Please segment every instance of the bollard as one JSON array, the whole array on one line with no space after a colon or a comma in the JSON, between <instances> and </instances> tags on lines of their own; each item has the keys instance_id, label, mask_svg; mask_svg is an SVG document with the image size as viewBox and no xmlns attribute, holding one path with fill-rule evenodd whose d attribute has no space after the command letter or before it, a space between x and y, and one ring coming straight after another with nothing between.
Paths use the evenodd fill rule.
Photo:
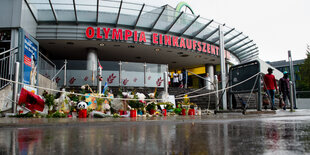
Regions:
<instances>
[{"instance_id":1,"label":"bollard","mask_svg":"<svg viewBox=\"0 0 310 155\"><path fill-rule=\"evenodd\" d=\"M294 92L293 91L294 87L293 89L293 84L290 80L289 84L290 82L290 103L291 107L290 105L290 111L293 112L293 94Z\"/></svg>"},{"instance_id":2,"label":"bollard","mask_svg":"<svg viewBox=\"0 0 310 155\"><path fill-rule=\"evenodd\" d=\"M218 86L218 79L216 74L214 77L214 82L216 94L216 111L219 111L219 99Z\"/></svg>"},{"instance_id":3,"label":"bollard","mask_svg":"<svg viewBox=\"0 0 310 155\"><path fill-rule=\"evenodd\" d=\"M14 87L13 100L14 102L12 103L13 113L15 114L17 109L16 108L18 92L18 88L19 74L19 64L20 66L19 62L16 62L15 65L15 82Z\"/></svg>"},{"instance_id":4,"label":"bollard","mask_svg":"<svg viewBox=\"0 0 310 155\"><path fill-rule=\"evenodd\" d=\"M97 90L98 94L105 93L103 92L102 92L101 88L102 90L102 78L101 80L102 76L101 78L102 74L102 68L100 67L99 66L97 72L98 70L97 78L98 76L97 81L98 85L97 86Z\"/></svg>"}]
</instances>

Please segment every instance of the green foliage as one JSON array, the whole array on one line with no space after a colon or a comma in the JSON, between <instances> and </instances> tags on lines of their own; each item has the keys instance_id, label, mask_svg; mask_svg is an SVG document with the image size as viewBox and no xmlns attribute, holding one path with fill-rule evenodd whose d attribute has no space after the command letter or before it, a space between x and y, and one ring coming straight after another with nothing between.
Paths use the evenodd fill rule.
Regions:
<instances>
[{"instance_id":1,"label":"green foliage","mask_svg":"<svg viewBox=\"0 0 310 155\"><path fill-rule=\"evenodd\" d=\"M43 115L41 115L41 114L37 112L33 113L34 112L27 112L29 113L22 114L18 114L14 117L21 118L41 118L45 116Z\"/></svg>"},{"instance_id":2,"label":"green foliage","mask_svg":"<svg viewBox=\"0 0 310 155\"><path fill-rule=\"evenodd\" d=\"M16 117L19 118L30 118L34 117L34 114L31 112L27 112L29 113L21 114L17 114Z\"/></svg>"},{"instance_id":3,"label":"green foliage","mask_svg":"<svg viewBox=\"0 0 310 155\"><path fill-rule=\"evenodd\" d=\"M304 62L305 63L301 65L300 68L301 82L300 80L299 88L302 90L310 90L310 53L308 50L307 55L307 57Z\"/></svg>"},{"instance_id":4,"label":"green foliage","mask_svg":"<svg viewBox=\"0 0 310 155\"><path fill-rule=\"evenodd\" d=\"M60 111L56 111L55 113L48 115L47 114L47 118L64 118L67 116L63 113L58 112Z\"/></svg>"},{"instance_id":5,"label":"green foliage","mask_svg":"<svg viewBox=\"0 0 310 155\"><path fill-rule=\"evenodd\" d=\"M78 96L73 94L69 94L68 97L69 97L71 101L78 102L79 102L79 97Z\"/></svg>"},{"instance_id":6,"label":"green foliage","mask_svg":"<svg viewBox=\"0 0 310 155\"><path fill-rule=\"evenodd\" d=\"M171 104L166 104L164 108L168 110L169 110L173 109L173 105Z\"/></svg>"},{"instance_id":7,"label":"green foliage","mask_svg":"<svg viewBox=\"0 0 310 155\"><path fill-rule=\"evenodd\" d=\"M175 108L174 111L175 114L179 114L179 116L182 112L182 109L180 108Z\"/></svg>"},{"instance_id":8,"label":"green foliage","mask_svg":"<svg viewBox=\"0 0 310 155\"><path fill-rule=\"evenodd\" d=\"M146 110L149 111L157 109L156 108L156 104L153 102L151 103L146 106Z\"/></svg>"},{"instance_id":9,"label":"green foliage","mask_svg":"<svg viewBox=\"0 0 310 155\"><path fill-rule=\"evenodd\" d=\"M45 99L45 104L49 107L53 106L54 105L54 101L55 97L53 94L48 94L46 91L45 93L44 91L43 96Z\"/></svg>"},{"instance_id":10,"label":"green foliage","mask_svg":"<svg viewBox=\"0 0 310 155\"><path fill-rule=\"evenodd\" d=\"M144 103L142 103L136 100L130 100L128 104L129 104L130 107L135 109L142 108L144 107Z\"/></svg>"},{"instance_id":11,"label":"green foliage","mask_svg":"<svg viewBox=\"0 0 310 155\"><path fill-rule=\"evenodd\" d=\"M115 113L113 114L113 118L119 118L121 116L119 114Z\"/></svg>"}]
</instances>

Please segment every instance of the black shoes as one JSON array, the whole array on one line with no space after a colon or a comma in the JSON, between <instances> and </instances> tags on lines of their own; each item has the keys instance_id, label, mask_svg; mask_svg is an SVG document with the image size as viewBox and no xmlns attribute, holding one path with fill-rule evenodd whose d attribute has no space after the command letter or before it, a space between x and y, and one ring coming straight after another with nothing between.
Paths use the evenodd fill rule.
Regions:
<instances>
[{"instance_id":1,"label":"black shoes","mask_svg":"<svg viewBox=\"0 0 310 155\"><path fill-rule=\"evenodd\" d=\"M275 107L271 107L271 110L277 110L277 108Z\"/></svg>"}]
</instances>

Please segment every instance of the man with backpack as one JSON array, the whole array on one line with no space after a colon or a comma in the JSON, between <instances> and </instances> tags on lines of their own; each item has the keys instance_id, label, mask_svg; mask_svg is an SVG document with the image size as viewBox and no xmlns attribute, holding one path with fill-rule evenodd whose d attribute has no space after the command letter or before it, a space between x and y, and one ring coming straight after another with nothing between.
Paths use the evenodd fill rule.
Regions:
<instances>
[{"instance_id":1,"label":"man with backpack","mask_svg":"<svg viewBox=\"0 0 310 155\"><path fill-rule=\"evenodd\" d=\"M290 92L290 84L288 76L288 72L286 71L283 72L283 76L279 81L279 90L280 96L282 93L283 97L284 105L283 110L286 110L286 98L288 98L289 102L292 103L291 101ZM294 109L297 109L296 105L294 105Z\"/></svg>"}]
</instances>

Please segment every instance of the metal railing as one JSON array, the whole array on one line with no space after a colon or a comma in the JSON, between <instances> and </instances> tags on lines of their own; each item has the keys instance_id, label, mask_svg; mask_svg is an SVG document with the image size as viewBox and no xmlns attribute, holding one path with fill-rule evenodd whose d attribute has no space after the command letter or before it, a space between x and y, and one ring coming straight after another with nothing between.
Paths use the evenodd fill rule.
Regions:
<instances>
[{"instance_id":1,"label":"metal railing","mask_svg":"<svg viewBox=\"0 0 310 155\"><path fill-rule=\"evenodd\" d=\"M17 51L14 51L19 48L17 47L10 49L6 51L1 52L0 55L0 77L3 78L7 79L12 80L14 72L14 64ZM0 81L0 90L9 84L9 82L5 81Z\"/></svg>"},{"instance_id":2,"label":"metal railing","mask_svg":"<svg viewBox=\"0 0 310 155\"><path fill-rule=\"evenodd\" d=\"M38 72L42 75L51 80L56 74L56 66L53 62L40 52L39 53L39 58L40 60L38 62L39 68Z\"/></svg>"}]
</instances>

